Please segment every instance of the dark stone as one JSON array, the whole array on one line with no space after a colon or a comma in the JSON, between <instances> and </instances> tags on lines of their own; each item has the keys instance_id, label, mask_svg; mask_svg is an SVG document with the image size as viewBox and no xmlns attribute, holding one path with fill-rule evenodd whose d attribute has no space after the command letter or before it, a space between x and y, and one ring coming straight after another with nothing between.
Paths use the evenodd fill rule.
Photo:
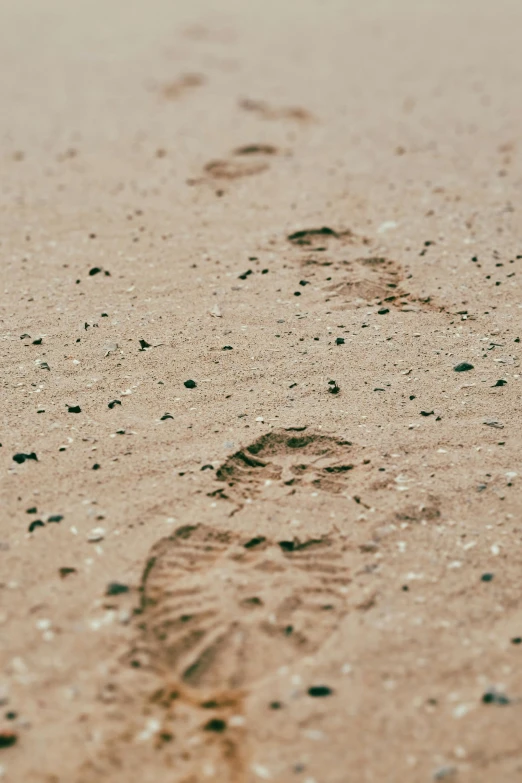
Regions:
<instances>
[{"instance_id":1,"label":"dark stone","mask_svg":"<svg viewBox=\"0 0 522 783\"><path fill-rule=\"evenodd\" d=\"M259 545L265 542L266 538L263 536L258 536L251 539L247 542L244 545L245 548L249 549Z\"/></svg>"},{"instance_id":2,"label":"dark stone","mask_svg":"<svg viewBox=\"0 0 522 783\"><path fill-rule=\"evenodd\" d=\"M482 697L482 702L485 704L494 704L500 706L505 706L511 703L510 702L509 698L493 689L485 692Z\"/></svg>"},{"instance_id":3,"label":"dark stone","mask_svg":"<svg viewBox=\"0 0 522 783\"><path fill-rule=\"evenodd\" d=\"M195 381L193 380L188 380L184 382L184 386L189 389L193 389L196 388L197 385Z\"/></svg>"},{"instance_id":4,"label":"dark stone","mask_svg":"<svg viewBox=\"0 0 522 783\"><path fill-rule=\"evenodd\" d=\"M212 718L205 724L204 729L206 731L210 731L218 733L222 733L226 730L227 726L226 721L222 719L218 718Z\"/></svg>"},{"instance_id":5,"label":"dark stone","mask_svg":"<svg viewBox=\"0 0 522 783\"><path fill-rule=\"evenodd\" d=\"M308 690L308 695L312 697L325 697L331 695L333 692L331 688L327 686L311 686Z\"/></svg>"},{"instance_id":6,"label":"dark stone","mask_svg":"<svg viewBox=\"0 0 522 783\"><path fill-rule=\"evenodd\" d=\"M81 407L79 406L68 406L68 412L78 414L76 413L81 413Z\"/></svg>"},{"instance_id":7,"label":"dark stone","mask_svg":"<svg viewBox=\"0 0 522 783\"><path fill-rule=\"evenodd\" d=\"M114 399L108 403L108 407L109 409L113 409L116 405L121 405L122 404L120 400Z\"/></svg>"},{"instance_id":8,"label":"dark stone","mask_svg":"<svg viewBox=\"0 0 522 783\"><path fill-rule=\"evenodd\" d=\"M28 528L28 532L31 533L37 528L42 527L44 527L44 523L40 520L33 520L35 521L31 522Z\"/></svg>"},{"instance_id":9,"label":"dark stone","mask_svg":"<svg viewBox=\"0 0 522 783\"><path fill-rule=\"evenodd\" d=\"M12 746L16 744L18 737L16 733L10 730L0 730L0 748L7 748Z\"/></svg>"},{"instance_id":10,"label":"dark stone","mask_svg":"<svg viewBox=\"0 0 522 783\"><path fill-rule=\"evenodd\" d=\"M56 515L52 515L47 519L48 523L59 523L64 519L63 515L57 514Z\"/></svg>"},{"instance_id":11,"label":"dark stone","mask_svg":"<svg viewBox=\"0 0 522 783\"><path fill-rule=\"evenodd\" d=\"M161 421L169 419L174 419L174 418L170 413L166 412L160 419Z\"/></svg>"},{"instance_id":12,"label":"dark stone","mask_svg":"<svg viewBox=\"0 0 522 783\"><path fill-rule=\"evenodd\" d=\"M378 314L381 315L388 314L389 312L389 308L381 308L378 310Z\"/></svg>"},{"instance_id":13,"label":"dark stone","mask_svg":"<svg viewBox=\"0 0 522 783\"><path fill-rule=\"evenodd\" d=\"M129 588L127 585L117 582L112 582L107 585L106 591L106 596L114 596L129 592Z\"/></svg>"},{"instance_id":14,"label":"dark stone","mask_svg":"<svg viewBox=\"0 0 522 783\"><path fill-rule=\"evenodd\" d=\"M336 345L340 345L345 344L345 339L340 337L337 337L335 343L336 341Z\"/></svg>"},{"instance_id":15,"label":"dark stone","mask_svg":"<svg viewBox=\"0 0 522 783\"><path fill-rule=\"evenodd\" d=\"M483 573L481 577L481 581L485 582L489 582L493 581L494 577L494 574L490 573Z\"/></svg>"},{"instance_id":16,"label":"dark stone","mask_svg":"<svg viewBox=\"0 0 522 783\"><path fill-rule=\"evenodd\" d=\"M37 458L36 453L32 452L28 454L22 453L18 453L13 456L14 461L19 464L23 464L25 461L30 460L38 461Z\"/></svg>"},{"instance_id":17,"label":"dark stone","mask_svg":"<svg viewBox=\"0 0 522 783\"><path fill-rule=\"evenodd\" d=\"M474 369L474 366L471 364L466 362L462 362L458 364L452 369L457 372L463 372L468 371Z\"/></svg>"}]
</instances>

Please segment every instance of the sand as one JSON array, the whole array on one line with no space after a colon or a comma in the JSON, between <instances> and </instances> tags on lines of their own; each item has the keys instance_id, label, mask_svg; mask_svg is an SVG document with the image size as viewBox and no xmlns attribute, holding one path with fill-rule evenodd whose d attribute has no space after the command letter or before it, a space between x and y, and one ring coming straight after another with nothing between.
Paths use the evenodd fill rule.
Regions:
<instances>
[{"instance_id":1,"label":"sand","mask_svg":"<svg viewBox=\"0 0 522 783\"><path fill-rule=\"evenodd\" d=\"M260 781L315 783L513 782L522 779L522 611L520 603L522 221L520 2L463 0L215 2L4 0L0 10L0 220L2 377L0 583L0 766L8 783L238 783Z\"/></svg>"}]
</instances>

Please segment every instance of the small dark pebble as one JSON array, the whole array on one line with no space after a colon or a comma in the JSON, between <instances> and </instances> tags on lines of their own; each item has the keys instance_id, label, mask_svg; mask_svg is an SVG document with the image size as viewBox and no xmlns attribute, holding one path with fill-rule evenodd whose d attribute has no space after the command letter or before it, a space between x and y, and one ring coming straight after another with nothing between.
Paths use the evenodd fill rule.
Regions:
<instances>
[{"instance_id":1,"label":"small dark pebble","mask_svg":"<svg viewBox=\"0 0 522 783\"><path fill-rule=\"evenodd\" d=\"M511 643L515 645L519 645L522 644L522 637L514 637L511 639Z\"/></svg>"},{"instance_id":2,"label":"small dark pebble","mask_svg":"<svg viewBox=\"0 0 522 783\"><path fill-rule=\"evenodd\" d=\"M114 596L129 592L129 587L122 583L116 582L112 582L107 585L106 592L106 596Z\"/></svg>"},{"instance_id":3,"label":"small dark pebble","mask_svg":"<svg viewBox=\"0 0 522 783\"><path fill-rule=\"evenodd\" d=\"M151 347L151 344L150 344L146 341L142 339L139 340L140 346L140 351L144 351L146 349Z\"/></svg>"},{"instance_id":4,"label":"small dark pebble","mask_svg":"<svg viewBox=\"0 0 522 783\"><path fill-rule=\"evenodd\" d=\"M416 399L416 396L414 395L410 395L409 397L410 401Z\"/></svg>"},{"instance_id":5,"label":"small dark pebble","mask_svg":"<svg viewBox=\"0 0 522 783\"><path fill-rule=\"evenodd\" d=\"M33 520L35 521L31 522L28 528L28 532L31 533L37 528L42 527L44 527L44 523L40 520Z\"/></svg>"},{"instance_id":6,"label":"small dark pebble","mask_svg":"<svg viewBox=\"0 0 522 783\"><path fill-rule=\"evenodd\" d=\"M12 746L16 744L18 738L16 733L12 731L8 730L0 730L0 748L7 748Z\"/></svg>"},{"instance_id":7,"label":"small dark pebble","mask_svg":"<svg viewBox=\"0 0 522 783\"><path fill-rule=\"evenodd\" d=\"M223 733L226 729L227 725L225 720L218 718L212 718L205 724L204 729L206 731L210 731L218 733Z\"/></svg>"},{"instance_id":8,"label":"small dark pebble","mask_svg":"<svg viewBox=\"0 0 522 783\"><path fill-rule=\"evenodd\" d=\"M333 693L332 689L327 686L311 686L308 690L308 695L312 697L325 697L330 695Z\"/></svg>"},{"instance_id":9,"label":"small dark pebble","mask_svg":"<svg viewBox=\"0 0 522 783\"><path fill-rule=\"evenodd\" d=\"M38 338L32 341L33 346L34 345L41 345L42 343L42 338Z\"/></svg>"},{"instance_id":10,"label":"small dark pebble","mask_svg":"<svg viewBox=\"0 0 522 783\"><path fill-rule=\"evenodd\" d=\"M47 519L48 523L59 523L64 519L63 515L57 514L56 515L52 515Z\"/></svg>"},{"instance_id":11,"label":"small dark pebble","mask_svg":"<svg viewBox=\"0 0 522 783\"><path fill-rule=\"evenodd\" d=\"M81 413L81 407L79 406L68 406L68 412L71 413Z\"/></svg>"},{"instance_id":12,"label":"small dark pebble","mask_svg":"<svg viewBox=\"0 0 522 783\"><path fill-rule=\"evenodd\" d=\"M239 275L239 279L244 280L246 280L247 277L252 274L252 270L247 270L246 272Z\"/></svg>"},{"instance_id":13,"label":"small dark pebble","mask_svg":"<svg viewBox=\"0 0 522 783\"><path fill-rule=\"evenodd\" d=\"M98 267L94 267L89 270L89 276L94 276L102 272L102 269Z\"/></svg>"},{"instance_id":14,"label":"small dark pebble","mask_svg":"<svg viewBox=\"0 0 522 783\"><path fill-rule=\"evenodd\" d=\"M114 399L108 403L108 407L109 409L113 409L116 405L121 405L122 404L120 400Z\"/></svg>"},{"instance_id":15,"label":"small dark pebble","mask_svg":"<svg viewBox=\"0 0 522 783\"><path fill-rule=\"evenodd\" d=\"M332 380L328 381L328 392L335 395L339 393L340 391L340 387L335 380Z\"/></svg>"},{"instance_id":16,"label":"small dark pebble","mask_svg":"<svg viewBox=\"0 0 522 783\"><path fill-rule=\"evenodd\" d=\"M207 470L214 470L214 466L210 464L206 464L201 467L201 469L202 471Z\"/></svg>"},{"instance_id":17,"label":"small dark pebble","mask_svg":"<svg viewBox=\"0 0 522 783\"><path fill-rule=\"evenodd\" d=\"M283 551L293 551L295 547L295 542L293 541L280 541L278 543L280 547Z\"/></svg>"},{"instance_id":18,"label":"small dark pebble","mask_svg":"<svg viewBox=\"0 0 522 783\"><path fill-rule=\"evenodd\" d=\"M493 689L485 692L482 697L482 702L485 704L495 704L500 706L504 706L510 704L509 698L503 694L499 693Z\"/></svg>"},{"instance_id":19,"label":"small dark pebble","mask_svg":"<svg viewBox=\"0 0 522 783\"><path fill-rule=\"evenodd\" d=\"M187 388L191 389L196 388L197 385L195 381L193 380L188 380L184 382L184 386Z\"/></svg>"},{"instance_id":20,"label":"small dark pebble","mask_svg":"<svg viewBox=\"0 0 522 783\"><path fill-rule=\"evenodd\" d=\"M28 460L32 460L37 461L37 456L35 452L27 453L18 453L13 455L13 459L16 463L21 464Z\"/></svg>"},{"instance_id":21,"label":"small dark pebble","mask_svg":"<svg viewBox=\"0 0 522 783\"><path fill-rule=\"evenodd\" d=\"M379 315L383 315L389 313L389 308L381 308L377 311Z\"/></svg>"},{"instance_id":22,"label":"small dark pebble","mask_svg":"<svg viewBox=\"0 0 522 783\"><path fill-rule=\"evenodd\" d=\"M385 392L385 389L378 387L377 387L372 390L375 392Z\"/></svg>"},{"instance_id":23,"label":"small dark pebble","mask_svg":"<svg viewBox=\"0 0 522 783\"><path fill-rule=\"evenodd\" d=\"M304 280L300 280L298 285L305 286L311 283L309 282L311 281Z\"/></svg>"},{"instance_id":24,"label":"small dark pebble","mask_svg":"<svg viewBox=\"0 0 522 783\"><path fill-rule=\"evenodd\" d=\"M8 720L15 720L17 717L17 713L13 711L8 711L7 713L6 711L5 718Z\"/></svg>"},{"instance_id":25,"label":"small dark pebble","mask_svg":"<svg viewBox=\"0 0 522 783\"><path fill-rule=\"evenodd\" d=\"M251 539L247 542L244 544L244 548L250 549L263 543L267 540L264 536L258 536Z\"/></svg>"},{"instance_id":26,"label":"small dark pebble","mask_svg":"<svg viewBox=\"0 0 522 783\"><path fill-rule=\"evenodd\" d=\"M30 339L30 335L26 333L25 333L20 336L20 339Z\"/></svg>"},{"instance_id":27,"label":"small dark pebble","mask_svg":"<svg viewBox=\"0 0 522 783\"><path fill-rule=\"evenodd\" d=\"M434 415L434 411L420 411L420 415L426 417L431 416L429 415Z\"/></svg>"},{"instance_id":28,"label":"small dark pebble","mask_svg":"<svg viewBox=\"0 0 522 783\"><path fill-rule=\"evenodd\" d=\"M94 463L96 464L93 464L92 468L93 470L97 470L100 469L100 465L98 463Z\"/></svg>"},{"instance_id":29,"label":"small dark pebble","mask_svg":"<svg viewBox=\"0 0 522 783\"><path fill-rule=\"evenodd\" d=\"M224 346L223 346L222 350L233 350L233 347L228 345Z\"/></svg>"},{"instance_id":30,"label":"small dark pebble","mask_svg":"<svg viewBox=\"0 0 522 783\"><path fill-rule=\"evenodd\" d=\"M59 570L59 574L62 579L74 573L77 573L77 569L73 567L60 567Z\"/></svg>"},{"instance_id":31,"label":"small dark pebble","mask_svg":"<svg viewBox=\"0 0 522 783\"><path fill-rule=\"evenodd\" d=\"M345 339L340 337L337 337L335 343L336 341L336 345L340 345L345 344Z\"/></svg>"},{"instance_id":32,"label":"small dark pebble","mask_svg":"<svg viewBox=\"0 0 522 783\"><path fill-rule=\"evenodd\" d=\"M501 387L507 384L507 381L503 379L499 379L493 386L494 387Z\"/></svg>"},{"instance_id":33,"label":"small dark pebble","mask_svg":"<svg viewBox=\"0 0 522 783\"><path fill-rule=\"evenodd\" d=\"M30 514L34 514L37 513L37 507L32 507L28 509L27 508L26 513Z\"/></svg>"},{"instance_id":34,"label":"small dark pebble","mask_svg":"<svg viewBox=\"0 0 522 783\"><path fill-rule=\"evenodd\" d=\"M474 366L471 364L466 362L462 362L458 364L452 369L457 372L463 372L468 371L474 369Z\"/></svg>"},{"instance_id":35,"label":"small dark pebble","mask_svg":"<svg viewBox=\"0 0 522 783\"><path fill-rule=\"evenodd\" d=\"M483 573L481 577L481 581L486 582L491 582L494 578L494 574L492 573Z\"/></svg>"},{"instance_id":36,"label":"small dark pebble","mask_svg":"<svg viewBox=\"0 0 522 783\"><path fill-rule=\"evenodd\" d=\"M274 701L270 703L270 709L277 710L281 709L282 707L282 703L278 701Z\"/></svg>"},{"instance_id":37,"label":"small dark pebble","mask_svg":"<svg viewBox=\"0 0 522 783\"><path fill-rule=\"evenodd\" d=\"M163 414L163 415L160 419L161 421L169 419L174 419L174 417L169 413L167 412Z\"/></svg>"}]
</instances>

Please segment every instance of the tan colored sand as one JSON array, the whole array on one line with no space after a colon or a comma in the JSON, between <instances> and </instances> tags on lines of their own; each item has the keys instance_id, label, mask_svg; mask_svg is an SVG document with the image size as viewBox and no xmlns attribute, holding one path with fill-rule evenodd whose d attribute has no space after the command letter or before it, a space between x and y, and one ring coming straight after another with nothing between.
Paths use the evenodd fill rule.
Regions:
<instances>
[{"instance_id":1,"label":"tan colored sand","mask_svg":"<svg viewBox=\"0 0 522 783\"><path fill-rule=\"evenodd\" d=\"M0 9L0 220L2 377L1 418L0 766L8 783L241 783L267 780L279 783L419 783L432 780L513 783L522 779L521 478L522 221L520 2L461 0L219 2L4 0ZM13 461L13 455L35 453L37 460Z\"/></svg>"}]
</instances>

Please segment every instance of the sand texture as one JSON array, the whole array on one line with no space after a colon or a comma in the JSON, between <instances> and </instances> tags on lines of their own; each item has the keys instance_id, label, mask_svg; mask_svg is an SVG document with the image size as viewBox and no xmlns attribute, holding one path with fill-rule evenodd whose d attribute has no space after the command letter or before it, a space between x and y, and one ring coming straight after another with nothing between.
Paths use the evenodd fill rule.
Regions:
<instances>
[{"instance_id":1,"label":"sand texture","mask_svg":"<svg viewBox=\"0 0 522 783\"><path fill-rule=\"evenodd\" d=\"M0 321L2 386L0 405L0 780L9 783L398 783L515 783L522 780L522 368L522 102L522 3L508 0L220 0L4 0L0 5Z\"/></svg>"}]
</instances>

